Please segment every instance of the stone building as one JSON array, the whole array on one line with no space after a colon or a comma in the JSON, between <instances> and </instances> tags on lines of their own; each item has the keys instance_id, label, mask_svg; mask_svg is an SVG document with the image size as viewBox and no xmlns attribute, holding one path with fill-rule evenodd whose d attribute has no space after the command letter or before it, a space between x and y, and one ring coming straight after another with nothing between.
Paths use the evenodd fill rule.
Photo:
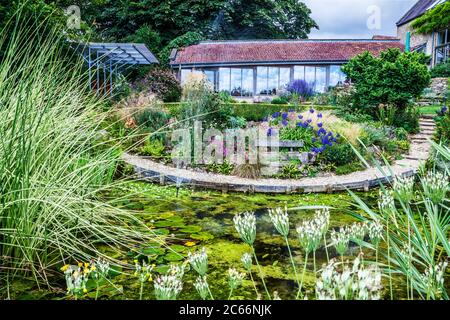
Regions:
<instances>
[{"instance_id":1,"label":"stone building","mask_svg":"<svg viewBox=\"0 0 450 320\"><path fill-rule=\"evenodd\" d=\"M430 66L432 67L447 60L450 55L450 36L449 29L443 30L436 30L429 34L421 34L414 31L411 25L418 18L438 5L446 1L447 0L419 0L397 23L397 36L403 44L406 40L407 32L411 32L411 37L410 44L413 51L423 52L432 57L431 58Z\"/></svg>"}]
</instances>

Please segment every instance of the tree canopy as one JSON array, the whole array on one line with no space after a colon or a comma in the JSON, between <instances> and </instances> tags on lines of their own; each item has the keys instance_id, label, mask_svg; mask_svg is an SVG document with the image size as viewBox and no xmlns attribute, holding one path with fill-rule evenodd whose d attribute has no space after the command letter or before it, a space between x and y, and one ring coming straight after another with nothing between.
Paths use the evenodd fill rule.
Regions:
<instances>
[{"instance_id":1,"label":"tree canopy","mask_svg":"<svg viewBox=\"0 0 450 320\"><path fill-rule=\"evenodd\" d=\"M66 34L97 41L143 42L165 62L171 49L191 44L203 39L219 40L234 39L259 39L263 38L276 39L295 39L306 38L312 29L318 27L314 20L310 17L311 11L304 3L297 0L256 0L252 1L238 0L173 0L169 1L153 0L128 1L122 0L16 0L10 1L0 0L0 28L18 5L24 6L26 11L45 13L54 19L54 23L64 28L66 18L63 9L76 4L81 10L82 30L70 31L64 30Z\"/></svg>"},{"instance_id":2,"label":"tree canopy","mask_svg":"<svg viewBox=\"0 0 450 320\"><path fill-rule=\"evenodd\" d=\"M446 1L425 13L425 14L414 21L412 25L415 30L420 33L429 33L433 31L440 31L446 29L450 27L450 1Z\"/></svg>"}]
</instances>

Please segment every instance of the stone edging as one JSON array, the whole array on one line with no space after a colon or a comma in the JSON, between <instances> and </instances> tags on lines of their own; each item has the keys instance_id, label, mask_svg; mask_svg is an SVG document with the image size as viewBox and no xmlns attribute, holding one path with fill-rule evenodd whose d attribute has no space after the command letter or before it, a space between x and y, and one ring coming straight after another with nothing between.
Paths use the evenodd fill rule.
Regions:
<instances>
[{"instance_id":1,"label":"stone edging","mask_svg":"<svg viewBox=\"0 0 450 320\"><path fill-rule=\"evenodd\" d=\"M142 179L163 184L172 184L179 183L195 187L219 190L224 192L231 191L257 193L301 193L342 191L348 189L367 191L371 188L376 187L381 183L388 183L395 175L411 176L416 174L421 162L425 161L429 157L430 145L427 138L431 138L434 127L432 120L426 119L421 119L421 133L411 136L411 145L409 154L404 155L404 159L396 161L391 166L392 173L387 167L382 167L384 174L376 168L372 167L365 170L351 173L346 175L338 176L307 178L296 180L268 179L248 179L211 173L195 172L190 170L173 168L142 157L125 153L122 158L126 163L133 166L137 175Z\"/></svg>"}]
</instances>

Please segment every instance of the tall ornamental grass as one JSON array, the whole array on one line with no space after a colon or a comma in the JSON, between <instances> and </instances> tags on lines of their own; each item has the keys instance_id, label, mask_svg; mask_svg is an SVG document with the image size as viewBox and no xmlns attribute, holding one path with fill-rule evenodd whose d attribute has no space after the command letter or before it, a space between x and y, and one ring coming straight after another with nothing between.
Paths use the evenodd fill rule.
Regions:
<instances>
[{"instance_id":1,"label":"tall ornamental grass","mask_svg":"<svg viewBox=\"0 0 450 320\"><path fill-rule=\"evenodd\" d=\"M94 256L104 256L97 248L97 244L106 244L117 250L134 248L140 243L155 239L151 232L130 213L116 208L100 199L99 195L113 187L113 177L119 157L119 152L102 138L99 128L103 115L99 112L102 103L86 91L87 83L81 61L74 56L68 56L62 45L64 41L56 31L50 31L45 22L20 21L17 17L18 22L0 33L0 51L4 52L0 65L0 271L8 273L8 279L15 275L32 275L38 283L48 283L48 276L63 263L89 259ZM9 41L4 41L7 32Z\"/></svg>"}]
</instances>

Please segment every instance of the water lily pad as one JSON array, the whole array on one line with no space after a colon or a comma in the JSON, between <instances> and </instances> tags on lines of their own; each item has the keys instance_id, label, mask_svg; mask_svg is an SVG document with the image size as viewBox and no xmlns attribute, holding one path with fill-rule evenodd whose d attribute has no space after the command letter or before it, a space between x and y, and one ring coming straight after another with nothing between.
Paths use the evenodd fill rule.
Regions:
<instances>
[{"instance_id":1,"label":"water lily pad","mask_svg":"<svg viewBox=\"0 0 450 320\"><path fill-rule=\"evenodd\" d=\"M175 227L177 228L184 227L184 225L182 221L176 221L166 220L162 220L154 223L154 226L159 227Z\"/></svg>"},{"instance_id":2,"label":"water lily pad","mask_svg":"<svg viewBox=\"0 0 450 320\"><path fill-rule=\"evenodd\" d=\"M202 227L194 225L188 225L183 227L182 227L179 231L187 233L197 233L201 231L202 229Z\"/></svg>"},{"instance_id":3,"label":"water lily pad","mask_svg":"<svg viewBox=\"0 0 450 320\"><path fill-rule=\"evenodd\" d=\"M191 233L190 238L197 240L205 241L213 239L214 237L211 233L207 232L197 232L199 233L192 234Z\"/></svg>"},{"instance_id":4,"label":"water lily pad","mask_svg":"<svg viewBox=\"0 0 450 320\"><path fill-rule=\"evenodd\" d=\"M153 247L146 247L142 249L141 248L141 253L147 255L161 255L165 253L165 250L163 248Z\"/></svg>"},{"instance_id":5,"label":"water lily pad","mask_svg":"<svg viewBox=\"0 0 450 320\"><path fill-rule=\"evenodd\" d=\"M164 257L165 260L171 262L179 261L184 259L184 256L178 253L172 252L168 252Z\"/></svg>"},{"instance_id":6,"label":"water lily pad","mask_svg":"<svg viewBox=\"0 0 450 320\"><path fill-rule=\"evenodd\" d=\"M187 249L184 246L176 244L174 244L169 247L169 248L174 251L179 253L183 253L186 252Z\"/></svg>"},{"instance_id":7,"label":"water lily pad","mask_svg":"<svg viewBox=\"0 0 450 320\"><path fill-rule=\"evenodd\" d=\"M154 235L168 235L170 233L169 230L162 228L158 228L160 229L155 229L152 231L156 234Z\"/></svg>"}]
</instances>

